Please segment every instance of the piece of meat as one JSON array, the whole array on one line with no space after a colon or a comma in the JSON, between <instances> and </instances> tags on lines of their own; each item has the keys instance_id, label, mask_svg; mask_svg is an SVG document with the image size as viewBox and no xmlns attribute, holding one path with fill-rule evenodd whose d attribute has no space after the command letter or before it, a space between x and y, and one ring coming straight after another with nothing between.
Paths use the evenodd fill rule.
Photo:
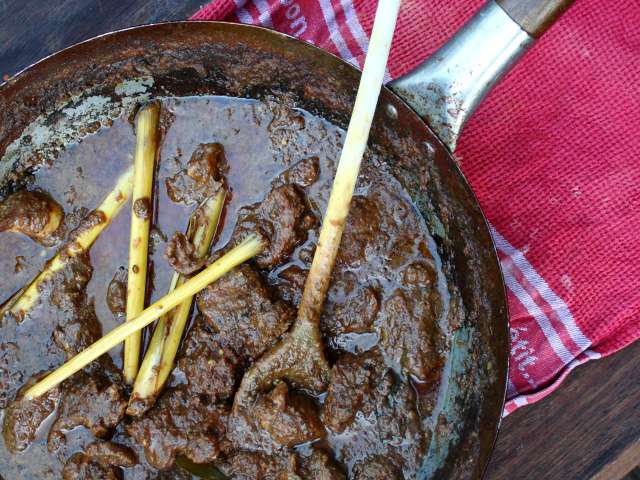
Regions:
<instances>
[{"instance_id":1,"label":"piece of meat","mask_svg":"<svg viewBox=\"0 0 640 480\"><path fill-rule=\"evenodd\" d=\"M93 271L88 254L80 254L68 260L67 265L42 284L41 289L41 298L48 300L51 310L49 314L54 318L56 326L52 335L54 343L70 358L75 355L102 337L100 324L96 316L94 305L88 301L85 289L91 278Z\"/></svg>"},{"instance_id":2,"label":"piece of meat","mask_svg":"<svg viewBox=\"0 0 640 480\"><path fill-rule=\"evenodd\" d=\"M85 289L91 278L93 271L90 261L89 254L79 254L66 260L66 264L64 268L54 273L52 277L44 282L41 288L44 292L49 294L51 304L61 310L75 312L81 304L83 304L86 298L86 294Z\"/></svg>"},{"instance_id":3,"label":"piece of meat","mask_svg":"<svg viewBox=\"0 0 640 480\"><path fill-rule=\"evenodd\" d=\"M435 286L435 273L428 264L422 262L409 265L404 272L404 288L396 290L383 305L377 327L381 347L389 357L400 365L404 374L412 376L418 383L433 383L439 378L443 364L444 337L438 323L441 306L441 302Z\"/></svg>"},{"instance_id":4,"label":"piece of meat","mask_svg":"<svg viewBox=\"0 0 640 480\"><path fill-rule=\"evenodd\" d=\"M62 480L120 480L121 476L118 468L110 466L105 466L91 460L85 455L81 453L76 453L67 461L63 469L62 476Z\"/></svg>"},{"instance_id":5,"label":"piece of meat","mask_svg":"<svg viewBox=\"0 0 640 480\"><path fill-rule=\"evenodd\" d=\"M127 403L124 389L120 383L114 383L115 375L108 375L104 373L104 367L96 364L93 368L77 373L62 384L62 391L57 418L52 427L48 439L50 451L57 451L65 441L65 432L79 426L87 428L95 437L105 437L113 430L124 416Z\"/></svg>"},{"instance_id":6,"label":"piece of meat","mask_svg":"<svg viewBox=\"0 0 640 480\"><path fill-rule=\"evenodd\" d=\"M297 470L301 478L308 480L346 480L347 476L339 464L326 452L318 448L313 448L310 456L301 458Z\"/></svg>"},{"instance_id":7,"label":"piece of meat","mask_svg":"<svg viewBox=\"0 0 640 480\"><path fill-rule=\"evenodd\" d=\"M276 479L280 473L287 470L287 457L276 455L269 455L259 452L239 451L232 454L223 462L218 463L219 468L223 471L225 475L234 480L269 480Z\"/></svg>"},{"instance_id":8,"label":"piece of meat","mask_svg":"<svg viewBox=\"0 0 640 480\"><path fill-rule=\"evenodd\" d=\"M430 437L430 433L425 433L421 426L421 418L418 414L416 393L414 388L406 382L402 382L391 371L387 371L382 380L376 388L376 410L375 414L378 436L383 446L388 446L390 451L394 453L390 458L399 457L394 463L398 466L407 467L409 471L416 471L420 468ZM422 413L428 415L430 411ZM402 439L399 443L398 439Z\"/></svg>"},{"instance_id":9,"label":"piece of meat","mask_svg":"<svg viewBox=\"0 0 640 480\"><path fill-rule=\"evenodd\" d=\"M92 461L107 466L134 467L137 463L137 459L135 453L128 447L116 443L99 441L88 445L85 450L85 455Z\"/></svg>"},{"instance_id":10,"label":"piece of meat","mask_svg":"<svg viewBox=\"0 0 640 480\"><path fill-rule=\"evenodd\" d=\"M165 256L173 269L179 273L185 275L189 275L202 268L206 263L206 257L199 258L195 247L183 233L179 232L175 232L173 236L167 245L165 252Z\"/></svg>"},{"instance_id":11,"label":"piece of meat","mask_svg":"<svg viewBox=\"0 0 640 480\"><path fill-rule=\"evenodd\" d=\"M224 185L224 176L228 171L228 166L226 162L222 145L215 143L201 144L193 153L185 168L166 180L167 194L171 200L178 203L193 204L198 204L206 199L215 195Z\"/></svg>"},{"instance_id":12,"label":"piece of meat","mask_svg":"<svg viewBox=\"0 0 640 480\"><path fill-rule=\"evenodd\" d=\"M353 480L404 480L402 469L395 465L388 456L380 455L372 455L355 464L353 468Z\"/></svg>"},{"instance_id":13,"label":"piece of meat","mask_svg":"<svg viewBox=\"0 0 640 480\"><path fill-rule=\"evenodd\" d=\"M126 453L122 460L129 458L135 459L135 465L129 467L123 466L124 470L123 480L194 480L199 477L196 475L192 476L187 469L181 467L178 463L185 464L176 460L176 465L172 468L165 470L160 470L151 465L146 458L144 446L126 432L126 428L130 423L129 419L120 423L110 442L116 444L120 448L124 448ZM180 460L188 461L184 456Z\"/></svg>"},{"instance_id":14,"label":"piece of meat","mask_svg":"<svg viewBox=\"0 0 640 480\"><path fill-rule=\"evenodd\" d=\"M295 146L298 142L299 132L304 131L306 127L306 122L305 117L296 107L295 101L292 96L286 94L279 97L277 101L273 99L266 99L265 104L267 111L273 116L268 124L267 128L272 149L283 154L284 158L283 160L291 162L290 157L291 154L287 152L287 146L291 145L296 151Z\"/></svg>"},{"instance_id":15,"label":"piece of meat","mask_svg":"<svg viewBox=\"0 0 640 480\"><path fill-rule=\"evenodd\" d=\"M339 335L350 333L367 333L373 331L373 324L377 316L380 307L378 298L379 294L373 287L360 284L353 273L346 272L341 274L335 274L338 278L332 282L328 292L323 312L321 316L320 327L323 334L328 337L335 337Z\"/></svg>"},{"instance_id":16,"label":"piece of meat","mask_svg":"<svg viewBox=\"0 0 640 480\"><path fill-rule=\"evenodd\" d=\"M316 221L312 214L307 211L304 196L300 189L293 185L282 185L270 191L262 203L240 210L238 224L233 236L240 241L250 234L257 234L262 237L266 246L262 253L255 257L256 264L263 269L271 269L287 260L297 246L305 241L307 237L307 231L315 225Z\"/></svg>"},{"instance_id":17,"label":"piece of meat","mask_svg":"<svg viewBox=\"0 0 640 480\"><path fill-rule=\"evenodd\" d=\"M62 223L64 216L63 208L46 193L39 191L19 191L8 196L0 205L0 231L8 231L25 234L42 245L50 246L56 243L59 239L56 233Z\"/></svg>"},{"instance_id":18,"label":"piece of meat","mask_svg":"<svg viewBox=\"0 0 640 480\"><path fill-rule=\"evenodd\" d=\"M389 239L389 232L394 230L386 227L390 220L386 215L386 206L372 197L355 196L352 200L336 261L337 265L356 268L367 262L369 258L386 256L387 250L386 246Z\"/></svg>"},{"instance_id":19,"label":"piece of meat","mask_svg":"<svg viewBox=\"0 0 640 480\"><path fill-rule=\"evenodd\" d=\"M58 403L61 394L59 387L50 390L38 398L28 400L24 398L24 393L31 387L48 374L46 373L31 378L21 389L18 393L15 400L6 409L3 421L3 434L6 446L10 451L15 452L23 451L34 441L37 431L40 426L54 411Z\"/></svg>"},{"instance_id":20,"label":"piece of meat","mask_svg":"<svg viewBox=\"0 0 640 480\"><path fill-rule=\"evenodd\" d=\"M294 306L298 306L300 302L306 279L308 275L308 270L306 270L297 265L292 265L279 272L273 285L275 288L280 298Z\"/></svg>"},{"instance_id":21,"label":"piece of meat","mask_svg":"<svg viewBox=\"0 0 640 480\"><path fill-rule=\"evenodd\" d=\"M221 344L230 348L242 359L247 362L255 360L276 342L282 334L286 332L295 316L293 309L283 302L273 298L271 293L258 273L246 264L233 270L200 292L197 297L197 303L199 310L218 337Z\"/></svg>"},{"instance_id":22,"label":"piece of meat","mask_svg":"<svg viewBox=\"0 0 640 480\"><path fill-rule=\"evenodd\" d=\"M155 406L142 417L133 421L130 425L126 426L126 431L133 439L144 447L146 460L154 467L163 470L171 468L174 464L177 455L184 455L195 463L212 463L219 455L226 430L228 407L221 405L215 405L202 399L200 395L195 395L184 389L178 388L165 391Z\"/></svg>"},{"instance_id":23,"label":"piece of meat","mask_svg":"<svg viewBox=\"0 0 640 480\"><path fill-rule=\"evenodd\" d=\"M178 368L186 377L190 394L206 395L212 403L232 398L235 391L236 379L236 367L239 360L235 354L227 347L223 347L209 330L201 317L196 320L195 324L186 336L183 347L178 360Z\"/></svg>"},{"instance_id":24,"label":"piece of meat","mask_svg":"<svg viewBox=\"0 0 640 480\"><path fill-rule=\"evenodd\" d=\"M127 292L127 269L124 267L119 267L112 279L107 288L106 301L108 308L116 318L123 318L126 314Z\"/></svg>"},{"instance_id":25,"label":"piece of meat","mask_svg":"<svg viewBox=\"0 0 640 480\"><path fill-rule=\"evenodd\" d=\"M354 474L354 478L404 478L394 476L391 471L382 470L383 477L371 476L378 470L365 466L375 461L365 458L373 452L384 452L384 462L405 469L409 472L416 472L422 464L426 447L429 443L431 433L422 429L421 418L418 414L416 393L413 387L389 369L381 366L378 375L367 375L364 368L356 366L349 371L343 371L346 382L334 376L333 390L327 396L323 418L326 422L334 420L329 415L341 415L341 421L327 426L334 431L340 431L344 437L353 439L353 441L335 445L337 455L347 464L361 463L364 470L358 475ZM376 361L370 355L372 351L364 355L370 358L361 363ZM352 357L351 362L360 363L362 359Z\"/></svg>"},{"instance_id":26,"label":"piece of meat","mask_svg":"<svg viewBox=\"0 0 640 480\"><path fill-rule=\"evenodd\" d=\"M227 436L235 449L257 451L275 455L284 453L294 446L323 438L325 434L324 428L319 419L318 409L313 400L298 392L290 392L286 383L280 382L269 393L259 393L254 403L247 408L235 408L229 419Z\"/></svg>"},{"instance_id":27,"label":"piece of meat","mask_svg":"<svg viewBox=\"0 0 640 480\"><path fill-rule=\"evenodd\" d=\"M280 179L284 184L293 184L305 188L311 186L318 180L320 173L319 159L317 156L313 156L300 161L289 168L281 174Z\"/></svg>"},{"instance_id":28,"label":"piece of meat","mask_svg":"<svg viewBox=\"0 0 640 480\"><path fill-rule=\"evenodd\" d=\"M324 436L324 428L318 417L317 407L312 400L301 394L290 392L285 382L281 382L268 394L260 395L250 414L256 419L259 427L269 433L273 440L283 446L291 448L297 445L319 439Z\"/></svg>"},{"instance_id":29,"label":"piece of meat","mask_svg":"<svg viewBox=\"0 0 640 480\"><path fill-rule=\"evenodd\" d=\"M95 442L87 446L84 453L76 453L66 463L63 470L63 480L117 480L122 478L120 467L133 467L138 463L135 455L128 447L111 442Z\"/></svg>"},{"instance_id":30,"label":"piece of meat","mask_svg":"<svg viewBox=\"0 0 640 480\"><path fill-rule=\"evenodd\" d=\"M346 354L339 358L332 368L329 387L323 407L322 418L324 424L335 432L342 432L354 419L358 412L362 410L366 414L371 412L375 394L375 389L384 374L388 369L380 352L375 349L360 355Z\"/></svg>"},{"instance_id":31,"label":"piece of meat","mask_svg":"<svg viewBox=\"0 0 640 480\"><path fill-rule=\"evenodd\" d=\"M337 346L334 341L341 335L350 334L370 333L374 331L373 325L380 308L379 293L374 287L361 284L352 272L335 272L329 287L320 320L320 328L323 335L333 349ZM277 277L270 279L280 298L295 306L299 305L307 276L309 272L297 265L292 265L278 273Z\"/></svg>"}]
</instances>

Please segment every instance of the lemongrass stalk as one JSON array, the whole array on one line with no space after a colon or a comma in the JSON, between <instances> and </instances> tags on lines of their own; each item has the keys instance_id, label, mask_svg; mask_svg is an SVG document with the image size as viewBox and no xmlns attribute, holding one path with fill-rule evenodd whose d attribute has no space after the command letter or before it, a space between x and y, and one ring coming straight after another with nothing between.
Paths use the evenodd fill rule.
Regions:
<instances>
[{"instance_id":1,"label":"lemongrass stalk","mask_svg":"<svg viewBox=\"0 0 640 480\"><path fill-rule=\"evenodd\" d=\"M326 295L347 218L361 163L366 147L379 96L399 10L400 0L381 0L378 5L370 42L352 113L321 228L317 246L305 284L299 308L298 317L306 318L317 324Z\"/></svg>"},{"instance_id":2,"label":"lemongrass stalk","mask_svg":"<svg viewBox=\"0 0 640 480\"><path fill-rule=\"evenodd\" d=\"M257 235L249 235L244 241L221 257L202 271L144 310L134 318L120 325L78 354L30 388L25 393L25 398L32 399L40 396L56 386L123 341L132 334L139 331L168 312L187 298L191 297L228 272L261 252L264 248L262 240Z\"/></svg>"},{"instance_id":3,"label":"lemongrass stalk","mask_svg":"<svg viewBox=\"0 0 640 480\"><path fill-rule=\"evenodd\" d=\"M152 196L155 162L158 140L158 128L160 107L158 102L152 102L142 107L136 115L136 144L134 162L134 171L129 251L129 260L126 313L127 321L140 313L144 308L147 273L148 251ZM125 340L123 368L125 381L128 385L133 383L137 375L140 355L141 332L137 332Z\"/></svg>"},{"instance_id":4,"label":"lemongrass stalk","mask_svg":"<svg viewBox=\"0 0 640 480\"><path fill-rule=\"evenodd\" d=\"M20 295L16 295L14 299L6 304L2 313L10 312L20 323L24 318L26 313L35 303L40 295L40 285L66 266L72 258L88 250L100 234L110 223L130 197L132 189L133 168L129 167L126 172L119 177L114 188L107 196L100 205L83 220L75 231L71 233L69 240L45 266L43 270L33 279Z\"/></svg>"},{"instance_id":5,"label":"lemongrass stalk","mask_svg":"<svg viewBox=\"0 0 640 480\"><path fill-rule=\"evenodd\" d=\"M137 375L130 401L130 406L141 400L146 404L150 404L161 391L173 368L174 362L193 302L193 297L188 297L175 309L167 315L158 320L151 340ZM218 226L224 204L225 192L221 190L218 194L206 200L191 217L186 235L196 248L196 256L200 259L206 257ZM186 281L186 277L176 272L173 276L169 293ZM136 409L130 408L129 414L134 414Z\"/></svg>"},{"instance_id":6,"label":"lemongrass stalk","mask_svg":"<svg viewBox=\"0 0 640 480\"><path fill-rule=\"evenodd\" d=\"M401 0L381 0L378 4L368 51L349 124L311 266L306 280L295 323L286 336L266 353L246 371L234 400L234 413L246 407L257 391L278 379L288 379L299 386L317 393L326 387L330 370L322 346L319 321L348 214L361 163L366 147L380 92Z\"/></svg>"}]
</instances>

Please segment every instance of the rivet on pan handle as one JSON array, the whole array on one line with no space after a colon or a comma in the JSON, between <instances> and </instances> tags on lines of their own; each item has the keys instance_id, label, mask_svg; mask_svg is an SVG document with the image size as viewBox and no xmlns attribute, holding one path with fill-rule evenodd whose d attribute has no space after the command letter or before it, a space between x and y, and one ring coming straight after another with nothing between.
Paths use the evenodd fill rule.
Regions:
<instances>
[{"instance_id":1,"label":"rivet on pan handle","mask_svg":"<svg viewBox=\"0 0 640 480\"><path fill-rule=\"evenodd\" d=\"M573 0L498 0L499 4L491 0L452 38L432 56L411 72L387 85L415 110L429 125L446 146L453 151L464 126L481 102L498 82L534 43L536 37L542 34L571 4Z\"/></svg>"}]
</instances>

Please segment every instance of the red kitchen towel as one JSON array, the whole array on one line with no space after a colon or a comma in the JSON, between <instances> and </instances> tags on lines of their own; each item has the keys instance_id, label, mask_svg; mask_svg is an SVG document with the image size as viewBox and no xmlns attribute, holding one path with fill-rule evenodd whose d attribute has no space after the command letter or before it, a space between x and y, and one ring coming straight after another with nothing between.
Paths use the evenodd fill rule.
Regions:
<instances>
[{"instance_id":1,"label":"red kitchen towel","mask_svg":"<svg viewBox=\"0 0 640 480\"><path fill-rule=\"evenodd\" d=\"M617 351L640 337L640 260L637 247L640 234L640 32L640 4L637 0L609 3L596 0L579 0L493 92L470 122L459 143L456 154L491 223L508 290L511 319L511 357L506 414L548 395L579 364ZM263 25L298 37L337 54L361 68L377 2L373 0L218 0L202 8L192 19L221 19ZM399 77L431 54L483 4L482 0L405 0L402 5L388 70L391 78Z\"/></svg>"}]
</instances>

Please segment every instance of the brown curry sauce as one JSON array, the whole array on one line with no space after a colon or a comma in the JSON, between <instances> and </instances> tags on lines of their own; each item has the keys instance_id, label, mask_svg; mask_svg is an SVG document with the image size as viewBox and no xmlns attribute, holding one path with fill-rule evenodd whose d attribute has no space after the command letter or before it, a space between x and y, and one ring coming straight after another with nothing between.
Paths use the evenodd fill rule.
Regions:
<instances>
[{"instance_id":1,"label":"brown curry sauce","mask_svg":"<svg viewBox=\"0 0 640 480\"><path fill-rule=\"evenodd\" d=\"M383 159L367 151L321 322L327 354L332 364L331 384L324 395L313 398L282 383L258 398L253 417L229 420L229 408L244 369L269 348L293 321L345 132L321 118L281 103L223 97L163 98L163 133L156 182L150 257L149 302L165 295L174 271L163 254L174 232L183 232L195 205L185 194L182 202L171 201L165 183L186 167L194 152L223 147L228 170L223 173L230 191L223 222L212 251L222 249L242 231L257 231L273 242L269 251L201 292L172 380L156 405L138 420L123 416L118 408L128 398L118 373L122 363L120 348L63 384L56 403L24 452L8 449L6 429L0 443L0 474L5 478L60 478L64 467L66 478L106 478L145 479L190 477L172 468L177 454L196 462L211 462L233 478L414 478L428 451L432 426L426 422L438 395L449 335L439 261L423 219L393 176L386 172ZM127 265L130 206L126 207L92 247L82 281L73 272L53 278L46 296L19 325L5 317L0 328L0 414L7 425L7 408L20 388L34 375L62 364L70 348L80 349L123 320L106 293L120 266ZM131 159L136 137L125 115L61 153L52 166L36 170L33 185L48 194L64 208L67 232L103 199ZM33 278L55 251L16 233L2 232L0 238L5 253L0 260L2 302ZM24 257L21 271L15 269L18 256Z\"/></svg>"}]
</instances>

